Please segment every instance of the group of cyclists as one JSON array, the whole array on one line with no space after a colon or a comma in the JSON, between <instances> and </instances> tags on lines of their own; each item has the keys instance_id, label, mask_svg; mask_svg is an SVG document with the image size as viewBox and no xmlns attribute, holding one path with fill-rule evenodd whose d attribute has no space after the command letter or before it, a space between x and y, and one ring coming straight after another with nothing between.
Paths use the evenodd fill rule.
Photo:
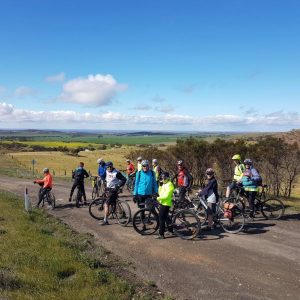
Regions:
<instances>
[{"instance_id":1,"label":"group of cyclists","mask_svg":"<svg viewBox=\"0 0 300 300\"><path fill-rule=\"evenodd\" d=\"M118 170L116 169L111 161L106 162L101 158L97 159L98 169L98 176L99 183L105 185L107 196L104 207L104 217L102 225L109 225L108 219L109 213L109 206L114 204L118 197L118 193L128 180L134 180L133 200L140 209L144 208L148 199L155 197L159 203L159 234L156 238L165 239L165 228L171 221L168 216L170 208L173 204L173 197L175 186L178 190L178 203L184 201L187 192L191 189L193 182L193 177L182 160L177 160L177 171L171 179L170 173L162 170L158 163L158 159L153 159L151 165L148 160L138 157L136 168L130 159L127 159L126 177ZM239 187L243 187L249 202L250 213L249 217L253 219L255 215L254 208L254 201L261 181L261 177L259 173L253 166L252 160L248 158L242 161L240 154L236 154L231 158L235 164L233 180L228 186L226 192L226 199L230 197L231 191ZM216 210L216 204L219 200L218 183L215 175L215 171L211 168L206 169L206 185L198 191L199 197L205 198L208 204L207 212L208 218L208 224L205 230L210 230L214 227L213 220L213 216ZM73 193L76 187L80 187L85 205L87 201L84 185L84 179L89 177L89 173L84 169L84 163L80 162L78 167L74 171L72 176L74 180L70 193L69 201L71 201ZM43 184L39 197L38 205L40 204L43 194L47 191L51 190L53 185L53 180L48 168L44 168L44 178L33 182ZM172 228L167 226L168 230L172 232Z\"/></svg>"}]
</instances>

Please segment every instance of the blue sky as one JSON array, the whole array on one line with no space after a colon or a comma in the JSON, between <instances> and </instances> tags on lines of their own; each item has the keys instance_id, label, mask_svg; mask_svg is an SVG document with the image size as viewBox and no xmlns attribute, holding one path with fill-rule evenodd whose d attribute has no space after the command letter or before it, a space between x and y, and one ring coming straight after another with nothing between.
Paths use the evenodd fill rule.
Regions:
<instances>
[{"instance_id":1,"label":"blue sky","mask_svg":"<svg viewBox=\"0 0 300 300\"><path fill-rule=\"evenodd\" d=\"M0 128L49 128L122 129L220 131L283 131L300 127L300 58L300 2L291 0L282 1L270 0L188 0L184 1L174 0L112 0L108 1L84 0L0 0Z\"/></svg>"}]
</instances>

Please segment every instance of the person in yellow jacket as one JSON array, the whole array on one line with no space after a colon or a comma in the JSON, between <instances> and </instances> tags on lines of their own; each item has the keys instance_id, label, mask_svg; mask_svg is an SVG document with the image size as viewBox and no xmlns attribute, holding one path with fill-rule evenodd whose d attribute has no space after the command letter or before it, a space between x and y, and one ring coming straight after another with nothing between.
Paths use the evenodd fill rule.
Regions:
<instances>
[{"instance_id":1,"label":"person in yellow jacket","mask_svg":"<svg viewBox=\"0 0 300 300\"><path fill-rule=\"evenodd\" d=\"M161 175L162 180L163 184L159 187L159 195L157 199L160 204L159 211L159 234L156 239L164 239L165 237L164 235L166 222L168 224L172 223L168 215L170 207L172 206L172 199L174 188L174 186L170 179L169 173L164 171ZM172 228L167 229L171 232L172 232Z\"/></svg>"},{"instance_id":2,"label":"person in yellow jacket","mask_svg":"<svg viewBox=\"0 0 300 300\"><path fill-rule=\"evenodd\" d=\"M232 158L233 162L234 160L235 166L233 180L227 187L226 192L226 199L228 199L230 195L231 191L231 190L236 189L238 183L240 183L243 176L243 172L246 170L245 166L242 162L240 154L235 154Z\"/></svg>"}]
</instances>

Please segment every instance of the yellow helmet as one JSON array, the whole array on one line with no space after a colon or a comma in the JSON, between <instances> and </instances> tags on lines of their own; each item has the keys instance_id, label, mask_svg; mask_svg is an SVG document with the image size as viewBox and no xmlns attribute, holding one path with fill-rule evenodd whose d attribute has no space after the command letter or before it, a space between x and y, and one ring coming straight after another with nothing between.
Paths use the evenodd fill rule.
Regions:
<instances>
[{"instance_id":1,"label":"yellow helmet","mask_svg":"<svg viewBox=\"0 0 300 300\"><path fill-rule=\"evenodd\" d=\"M235 154L232 158L232 160L236 160L241 161L241 156L239 154Z\"/></svg>"}]
</instances>

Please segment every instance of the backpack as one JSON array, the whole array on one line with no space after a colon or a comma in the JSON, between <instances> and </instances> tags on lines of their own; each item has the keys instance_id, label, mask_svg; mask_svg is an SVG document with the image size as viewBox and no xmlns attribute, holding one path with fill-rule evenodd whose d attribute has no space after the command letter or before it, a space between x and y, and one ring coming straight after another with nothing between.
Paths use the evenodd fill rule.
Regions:
<instances>
[{"instance_id":1,"label":"backpack","mask_svg":"<svg viewBox=\"0 0 300 300\"><path fill-rule=\"evenodd\" d=\"M253 173L253 167L251 170L251 176L257 177L256 178L255 183L256 181L257 186L262 186L262 179L261 175L260 175L258 170L256 169L255 168L256 172L257 173Z\"/></svg>"}]
</instances>

